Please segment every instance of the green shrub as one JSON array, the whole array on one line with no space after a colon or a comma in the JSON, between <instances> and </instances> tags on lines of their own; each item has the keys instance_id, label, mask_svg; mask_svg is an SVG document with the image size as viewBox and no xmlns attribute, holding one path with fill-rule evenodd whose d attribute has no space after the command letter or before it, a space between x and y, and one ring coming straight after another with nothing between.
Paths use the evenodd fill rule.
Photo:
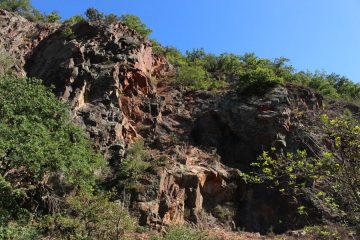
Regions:
<instances>
[{"instance_id":1,"label":"green shrub","mask_svg":"<svg viewBox=\"0 0 360 240\"><path fill-rule=\"evenodd\" d=\"M236 84L237 89L240 93L248 95L253 94L263 94L272 87L273 87L284 82L283 78L277 76L274 71L268 68L263 68L259 67L255 69L246 70L238 75L239 78Z\"/></svg>"},{"instance_id":2,"label":"green shrub","mask_svg":"<svg viewBox=\"0 0 360 240\"><path fill-rule=\"evenodd\" d=\"M32 7L30 3L30 0L0 0L0 8L3 9L14 12L24 12L29 11Z\"/></svg>"},{"instance_id":3,"label":"green shrub","mask_svg":"<svg viewBox=\"0 0 360 240\"><path fill-rule=\"evenodd\" d=\"M71 18L65 20L63 23L67 25L73 25L80 22L86 21L85 18L79 15L77 15L70 17Z\"/></svg>"},{"instance_id":4,"label":"green shrub","mask_svg":"<svg viewBox=\"0 0 360 240\"><path fill-rule=\"evenodd\" d=\"M120 19L117 15L113 14L109 14L105 16L105 22L109 24L110 24L120 21Z\"/></svg>"},{"instance_id":5,"label":"green shrub","mask_svg":"<svg viewBox=\"0 0 360 240\"><path fill-rule=\"evenodd\" d=\"M149 156L148 152L144 148L144 143L141 139L131 145L126 153L126 157L121 164L118 174L122 182L123 187L128 188L135 187L137 181L144 173L150 166L149 160Z\"/></svg>"},{"instance_id":6,"label":"green shrub","mask_svg":"<svg viewBox=\"0 0 360 240\"><path fill-rule=\"evenodd\" d=\"M146 24L144 24L138 16L127 14L120 16L120 19L125 25L134 30L142 36L142 37L147 38L153 31L146 26Z\"/></svg>"},{"instance_id":7,"label":"green shrub","mask_svg":"<svg viewBox=\"0 0 360 240\"><path fill-rule=\"evenodd\" d=\"M212 212L216 218L218 218L220 221L225 222L230 220L231 221L235 216L236 210L231 208L231 207L219 205L217 205L213 210Z\"/></svg>"},{"instance_id":8,"label":"green shrub","mask_svg":"<svg viewBox=\"0 0 360 240\"><path fill-rule=\"evenodd\" d=\"M52 23L57 23L61 21L61 16L60 18L59 14L55 11L51 12L50 14L46 15L46 21Z\"/></svg>"},{"instance_id":9,"label":"green shrub","mask_svg":"<svg viewBox=\"0 0 360 240\"><path fill-rule=\"evenodd\" d=\"M128 211L123 207L121 203L111 202L108 196L101 193L96 195L83 191L76 194L72 194L66 198L67 209L63 210L61 214L56 214L45 217L42 223L43 228L49 235L58 239L81 239L96 240L121 239L127 233L135 230L137 226L135 219L131 217Z\"/></svg>"},{"instance_id":10,"label":"green shrub","mask_svg":"<svg viewBox=\"0 0 360 240\"><path fill-rule=\"evenodd\" d=\"M11 222L4 226L3 227L0 223L0 239L15 240L29 240L40 239L40 234L37 228L34 226L30 224L20 224L16 222Z\"/></svg>"},{"instance_id":11,"label":"green shrub","mask_svg":"<svg viewBox=\"0 0 360 240\"><path fill-rule=\"evenodd\" d=\"M172 226L167 229L166 233L163 237L157 238L152 239L154 240L202 240L210 239L204 233L200 231L184 225L180 225L176 226Z\"/></svg>"},{"instance_id":12,"label":"green shrub","mask_svg":"<svg viewBox=\"0 0 360 240\"><path fill-rule=\"evenodd\" d=\"M252 174L246 179L257 183L268 181L274 183L279 190L284 193L293 195L295 197L302 194L301 189L310 186L316 181L317 185L322 186L325 182L325 186L322 191L318 191L314 198L324 206L341 216L353 222L359 223L360 203L360 182L358 177L360 174L360 157L360 122L353 117L345 116L340 117L330 120L325 114L322 118L324 123L322 131L324 134L324 140L331 146L329 149L321 142L316 143L317 146L321 147L319 156L309 157L305 151L297 151L296 153L276 154L275 148L270 152L264 152L252 166L260 170ZM307 209L297 209L301 212Z\"/></svg>"},{"instance_id":13,"label":"green shrub","mask_svg":"<svg viewBox=\"0 0 360 240\"><path fill-rule=\"evenodd\" d=\"M191 65L192 66L185 64L187 65L180 66L177 71L176 78L175 76L175 81L177 84L197 89L199 88L204 89L208 88L207 73L201 66Z\"/></svg>"},{"instance_id":14,"label":"green shrub","mask_svg":"<svg viewBox=\"0 0 360 240\"><path fill-rule=\"evenodd\" d=\"M94 8L88 8L85 13L86 18L90 21L99 21L104 20L105 16L103 13L98 10Z\"/></svg>"},{"instance_id":15,"label":"green shrub","mask_svg":"<svg viewBox=\"0 0 360 240\"><path fill-rule=\"evenodd\" d=\"M5 74L9 74L11 72L11 68L13 67L15 63L14 64L14 59L4 50L2 46L0 46L0 76Z\"/></svg>"},{"instance_id":16,"label":"green shrub","mask_svg":"<svg viewBox=\"0 0 360 240\"><path fill-rule=\"evenodd\" d=\"M2 197L0 201L0 219L4 222L22 216L27 210L31 211L37 205L45 205L41 201L54 192L47 184L47 179L54 175L61 175L65 183L85 188L90 188L94 182L93 172L102 166L102 159L93 152L90 142L85 136L82 130L71 122L69 111L65 105L58 101L52 93L42 85L40 81L31 79L24 79L2 75L0 79L0 192Z\"/></svg>"},{"instance_id":17,"label":"green shrub","mask_svg":"<svg viewBox=\"0 0 360 240\"><path fill-rule=\"evenodd\" d=\"M66 37L72 36L74 33L71 27L69 26L65 26L62 30L62 34Z\"/></svg>"},{"instance_id":18,"label":"green shrub","mask_svg":"<svg viewBox=\"0 0 360 240\"><path fill-rule=\"evenodd\" d=\"M14 12L18 13L26 18L31 21L41 21L46 22L47 19L45 14L43 14L32 6L29 0L0 0L0 8L3 9Z\"/></svg>"}]
</instances>

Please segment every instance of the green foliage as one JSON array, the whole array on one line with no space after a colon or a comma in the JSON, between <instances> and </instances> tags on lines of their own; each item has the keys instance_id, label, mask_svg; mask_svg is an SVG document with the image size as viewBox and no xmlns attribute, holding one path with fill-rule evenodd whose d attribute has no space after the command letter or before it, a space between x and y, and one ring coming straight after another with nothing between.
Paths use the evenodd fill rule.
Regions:
<instances>
[{"instance_id":1,"label":"green foliage","mask_svg":"<svg viewBox=\"0 0 360 240\"><path fill-rule=\"evenodd\" d=\"M203 89L207 90L211 85L212 83L212 79L208 76L206 71L200 66L194 65L187 65L187 64L180 67L179 67L175 78L175 82L178 84L189 87L192 89Z\"/></svg>"},{"instance_id":2,"label":"green foliage","mask_svg":"<svg viewBox=\"0 0 360 240\"><path fill-rule=\"evenodd\" d=\"M217 218L221 221L225 223L226 222L230 220L231 221L235 216L236 210L232 209L232 208L227 206L217 205L213 210L212 212L216 218Z\"/></svg>"},{"instance_id":3,"label":"green foliage","mask_svg":"<svg viewBox=\"0 0 360 240\"><path fill-rule=\"evenodd\" d=\"M14 59L4 50L2 46L0 46L0 76L2 75L9 74L11 73L11 69L14 65Z\"/></svg>"},{"instance_id":4,"label":"green foliage","mask_svg":"<svg viewBox=\"0 0 360 240\"><path fill-rule=\"evenodd\" d=\"M55 11L51 12L50 14L46 15L46 21L49 22L53 23L57 23L61 21L61 16L60 18L59 14Z\"/></svg>"},{"instance_id":5,"label":"green foliage","mask_svg":"<svg viewBox=\"0 0 360 240\"><path fill-rule=\"evenodd\" d=\"M30 3L30 0L0 0L0 8L3 9L14 12L18 12L22 13L31 10L32 7Z\"/></svg>"},{"instance_id":6,"label":"green foliage","mask_svg":"<svg viewBox=\"0 0 360 240\"><path fill-rule=\"evenodd\" d=\"M193 228L182 225L177 225L179 226L172 226L167 229L165 236L164 236L160 238L155 238L152 240L180 240L178 239L185 240L205 240L210 239L202 232L198 230L193 229Z\"/></svg>"},{"instance_id":7,"label":"green foliage","mask_svg":"<svg viewBox=\"0 0 360 240\"><path fill-rule=\"evenodd\" d=\"M183 56L176 48L169 47L171 48L163 48L162 52L166 57L169 62L177 68L177 72L174 78L174 83L181 85L190 89L204 89L202 90L216 89L220 88L224 86L224 82L216 79L214 77L211 73L206 70L205 65L206 61L202 58L204 53L203 50L195 50L192 52L187 52L187 56Z\"/></svg>"},{"instance_id":8,"label":"green foliage","mask_svg":"<svg viewBox=\"0 0 360 240\"><path fill-rule=\"evenodd\" d=\"M354 232L350 231L347 229L339 229L334 226L326 226L316 225L314 226L309 226L304 229L305 232L307 236L312 236L311 240L312 239L323 240L332 240L351 239L355 239L354 234Z\"/></svg>"},{"instance_id":9,"label":"green foliage","mask_svg":"<svg viewBox=\"0 0 360 240\"><path fill-rule=\"evenodd\" d=\"M144 141L140 140L132 144L128 150L126 157L123 161L119 170L118 174L125 188L133 188L137 181L151 165L146 161L150 158L144 146Z\"/></svg>"},{"instance_id":10,"label":"green foliage","mask_svg":"<svg viewBox=\"0 0 360 240\"><path fill-rule=\"evenodd\" d=\"M249 69L242 72L238 75L239 79L236 85L238 91L243 94L255 94L253 93L261 94L265 93L268 89L284 82L284 79L276 75L272 69L264 67L258 67L255 69Z\"/></svg>"},{"instance_id":11,"label":"green foliage","mask_svg":"<svg viewBox=\"0 0 360 240\"><path fill-rule=\"evenodd\" d=\"M98 10L94 8L88 8L85 13L86 18L90 21L100 21L105 19L105 15Z\"/></svg>"},{"instance_id":12,"label":"green foliage","mask_svg":"<svg viewBox=\"0 0 360 240\"><path fill-rule=\"evenodd\" d=\"M134 30L142 36L142 37L147 38L153 31L146 26L146 24L144 24L138 16L127 14L120 16L120 19L125 25Z\"/></svg>"},{"instance_id":13,"label":"green foliage","mask_svg":"<svg viewBox=\"0 0 360 240\"><path fill-rule=\"evenodd\" d=\"M40 12L32 6L29 0L0 0L0 8L10 11L15 12L17 12L26 18L31 21L46 21L46 16Z\"/></svg>"},{"instance_id":14,"label":"green foliage","mask_svg":"<svg viewBox=\"0 0 360 240\"><path fill-rule=\"evenodd\" d=\"M65 20L63 23L67 25L73 25L80 22L86 21L85 18L79 15L77 15L70 17L71 18Z\"/></svg>"},{"instance_id":15,"label":"green foliage","mask_svg":"<svg viewBox=\"0 0 360 240\"><path fill-rule=\"evenodd\" d=\"M65 26L62 30L62 34L66 37L72 36L74 33L71 27L69 26Z\"/></svg>"},{"instance_id":16,"label":"green foliage","mask_svg":"<svg viewBox=\"0 0 360 240\"><path fill-rule=\"evenodd\" d=\"M359 222L360 204L360 181L358 176L360 175L360 158L360 122L354 118L347 116L342 116L331 120L325 115L322 116L324 124L323 129L324 135L324 140L331 144L330 148L323 147L321 156L315 157L309 157L305 151L298 151L295 153L279 154L275 154L275 148L270 152L264 152L252 166L260 170L244 177L247 180L258 183L266 181L270 181L276 185L280 192L296 196L301 194L301 188L312 186L312 184L321 185L324 183L327 187L322 191L318 191L315 197L324 206L341 215L345 216L352 221ZM304 213L306 209L299 209L299 213ZM317 146L324 146L321 142Z\"/></svg>"},{"instance_id":17,"label":"green foliage","mask_svg":"<svg viewBox=\"0 0 360 240\"><path fill-rule=\"evenodd\" d=\"M110 24L120 21L120 19L117 15L113 14L109 14L105 16L105 22L109 24Z\"/></svg>"},{"instance_id":18,"label":"green foliage","mask_svg":"<svg viewBox=\"0 0 360 240\"><path fill-rule=\"evenodd\" d=\"M60 214L49 215L41 222L44 229L49 235L58 239L85 239L92 240L121 239L127 233L135 230L137 226L135 219L132 218L127 210L119 203L110 201L108 196L101 193L96 195L83 191L76 194L72 194L66 198L67 209L66 209Z\"/></svg>"},{"instance_id":19,"label":"green foliage","mask_svg":"<svg viewBox=\"0 0 360 240\"><path fill-rule=\"evenodd\" d=\"M47 15L42 13L38 10L32 6L30 0L0 0L0 8L3 9L8 10L6 11L16 12L28 19L28 20L36 22L37 21L54 23L55 22L60 22L61 18L58 14L58 13L54 11Z\"/></svg>"},{"instance_id":20,"label":"green foliage","mask_svg":"<svg viewBox=\"0 0 360 240\"><path fill-rule=\"evenodd\" d=\"M17 240L30 240L39 239L40 235L38 229L34 226L30 224L20 224L16 222L11 222L5 226L1 226L1 223L0 226L0 239Z\"/></svg>"},{"instance_id":21,"label":"green foliage","mask_svg":"<svg viewBox=\"0 0 360 240\"><path fill-rule=\"evenodd\" d=\"M289 59L281 57L273 60L259 58L254 53L248 53L243 55L227 54L216 55L207 53L202 49L196 49L189 51L184 55L176 49L171 47L163 47L154 40L154 53L165 56L169 62L177 68L178 73L175 79L176 83L187 86L193 89L205 89L210 86L217 88L225 86L225 81L236 89L240 94L251 95L255 93L259 94L263 94L270 88L283 83L293 83L307 86L330 98L342 98L349 101L360 102L360 83L355 83L344 77L334 74L302 72L296 72L294 68L289 64Z\"/></svg>"},{"instance_id":22,"label":"green foliage","mask_svg":"<svg viewBox=\"0 0 360 240\"><path fill-rule=\"evenodd\" d=\"M67 183L86 188L91 188L94 179L93 175L94 171L99 169L102 164L101 158L93 152L89 141L85 136L82 130L72 123L67 107L56 99L51 92L42 85L40 81L31 79L22 79L3 75L0 79L0 190L2 197L0 201L0 218L3 223L13 218L16 219L26 213L25 206L28 211L33 205L41 203L38 199L52 194L52 190L46 186L46 179L55 174L61 174Z\"/></svg>"}]
</instances>

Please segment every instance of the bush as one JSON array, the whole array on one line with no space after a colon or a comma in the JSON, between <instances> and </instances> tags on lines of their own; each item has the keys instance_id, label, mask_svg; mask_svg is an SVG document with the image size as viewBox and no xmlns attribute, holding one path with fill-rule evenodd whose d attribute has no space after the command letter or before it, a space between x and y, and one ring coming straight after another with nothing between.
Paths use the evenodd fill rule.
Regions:
<instances>
[{"instance_id":1,"label":"bush","mask_svg":"<svg viewBox=\"0 0 360 240\"><path fill-rule=\"evenodd\" d=\"M3 9L14 12L18 13L26 18L31 21L41 21L46 22L47 19L45 14L43 14L32 6L29 0L0 0L0 8Z\"/></svg>"},{"instance_id":2,"label":"bush","mask_svg":"<svg viewBox=\"0 0 360 240\"><path fill-rule=\"evenodd\" d=\"M102 159L92 151L90 142L85 136L82 130L71 122L69 111L65 105L58 101L52 93L42 85L40 81L26 78L22 79L3 75L0 79L0 192L2 197L0 201L0 218L3 223L12 219L21 218L24 214L40 204L39 210L45 205L44 201L49 196L56 193L48 185L47 179L55 175L62 176L63 182L71 185L90 189L94 182L93 172L102 166Z\"/></svg>"},{"instance_id":3,"label":"bush","mask_svg":"<svg viewBox=\"0 0 360 240\"><path fill-rule=\"evenodd\" d=\"M150 166L150 163L146 162L150 158L147 152L144 148L144 143L141 139L131 145L127 152L126 157L121 164L118 174L122 182L123 187L130 188L134 187L138 180Z\"/></svg>"},{"instance_id":4,"label":"bush","mask_svg":"<svg viewBox=\"0 0 360 240\"><path fill-rule=\"evenodd\" d=\"M273 87L284 82L283 78L277 76L272 69L259 67L255 69L250 69L240 73L238 76L239 78L237 84L236 82L236 87L239 92L243 94L249 95L254 94L263 94L272 87Z\"/></svg>"},{"instance_id":5,"label":"bush","mask_svg":"<svg viewBox=\"0 0 360 240\"><path fill-rule=\"evenodd\" d=\"M1 223L0 226L0 239L4 239L23 240L29 240L40 239L40 235L38 229L30 224L20 224L16 222L11 222L6 225L8 226L1 226Z\"/></svg>"},{"instance_id":6,"label":"bush","mask_svg":"<svg viewBox=\"0 0 360 240\"><path fill-rule=\"evenodd\" d=\"M127 14L120 16L120 19L125 25L134 30L142 36L142 37L147 38L153 31L146 26L141 20L138 16Z\"/></svg>"},{"instance_id":7,"label":"bush","mask_svg":"<svg viewBox=\"0 0 360 240\"><path fill-rule=\"evenodd\" d=\"M135 219L132 218L127 210L120 203L112 202L110 201L108 196L101 193L97 195L83 191L76 194L73 194L66 198L67 209L63 211L63 213L49 216L44 219L42 223L43 228L51 236L60 239L83 239L94 240L121 239L127 233L135 230L137 226Z\"/></svg>"},{"instance_id":8,"label":"bush","mask_svg":"<svg viewBox=\"0 0 360 240\"><path fill-rule=\"evenodd\" d=\"M14 64L14 59L4 50L2 46L0 46L0 76L2 75L9 74L11 72L11 68L13 67L15 63Z\"/></svg>"},{"instance_id":9,"label":"bush","mask_svg":"<svg viewBox=\"0 0 360 240\"><path fill-rule=\"evenodd\" d=\"M109 24L110 24L120 21L120 19L117 15L113 14L108 14L110 15L106 15L105 18L105 22Z\"/></svg>"},{"instance_id":10,"label":"bush","mask_svg":"<svg viewBox=\"0 0 360 240\"><path fill-rule=\"evenodd\" d=\"M65 20L63 23L67 25L73 25L80 22L86 21L85 18L79 15L77 15L70 17L71 18Z\"/></svg>"},{"instance_id":11,"label":"bush","mask_svg":"<svg viewBox=\"0 0 360 240\"><path fill-rule=\"evenodd\" d=\"M105 15L98 10L94 8L88 8L85 13L85 15L89 21L99 21L104 20L105 16Z\"/></svg>"},{"instance_id":12,"label":"bush","mask_svg":"<svg viewBox=\"0 0 360 240\"><path fill-rule=\"evenodd\" d=\"M177 84L185 86L196 89L207 89L209 86L207 79L207 73L201 66L191 65L192 66L185 64L187 65L180 66L177 71L176 78L175 76L175 81Z\"/></svg>"},{"instance_id":13,"label":"bush","mask_svg":"<svg viewBox=\"0 0 360 240\"><path fill-rule=\"evenodd\" d=\"M51 12L50 14L46 15L46 21L52 23L56 23L60 22L61 18L57 12L55 11Z\"/></svg>"},{"instance_id":14,"label":"bush","mask_svg":"<svg viewBox=\"0 0 360 240\"><path fill-rule=\"evenodd\" d=\"M317 146L321 146L321 155L314 157L309 157L305 151L297 151L296 153L276 154L274 149L270 152L264 152L252 166L260 169L249 178L253 182L260 182L269 181L274 183L279 188L281 192L293 195L295 197L302 194L301 189L307 187L313 187L313 183L316 182L316 186L323 186L321 190L318 189L315 198L320 203L333 211L349 220L358 224L360 221L359 215L360 211L360 182L358 177L360 174L360 141L360 122L354 118L347 116L343 116L330 120L326 115L322 116L324 124L323 128L324 136L324 141L329 148L328 148L321 142L316 143Z\"/></svg>"},{"instance_id":15,"label":"bush","mask_svg":"<svg viewBox=\"0 0 360 240\"><path fill-rule=\"evenodd\" d=\"M203 240L210 239L202 232L186 226L182 225L177 225L179 226L173 226L168 228L165 235L163 237L159 238L155 238L152 240L180 240L178 239L185 240Z\"/></svg>"},{"instance_id":16,"label":"bush","mask_svg":"<svg viewBox=\"0 0 360 240\"><path fill-rule=\"evenodd\" d=\"M227 206L225 206L217 205L213 210L212 212L216 218L223 222L231 221L235 216L236 210L231 207Z\"/></svg>"},{"instance_id":17,"label":"bush","mask_svg":"<svg viewBox=\"0 0 360 240\"><path fill-rule=\"evenodd\" d=\"M16 12L20 12L20 13L29 11L32 7L30 3L30 0L0 0L0 8L9 11Z\"/></svg>"}]
</instances>

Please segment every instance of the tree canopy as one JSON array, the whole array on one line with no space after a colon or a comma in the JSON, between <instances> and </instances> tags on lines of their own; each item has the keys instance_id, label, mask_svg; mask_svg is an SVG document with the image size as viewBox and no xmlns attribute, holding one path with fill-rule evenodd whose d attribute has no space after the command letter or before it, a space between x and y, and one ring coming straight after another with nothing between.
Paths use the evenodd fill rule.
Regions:
<instances>
[{"instance_id":1,"label":"tree canopy","mask_svg":"<svg viewBox=\"0 0 360 240\"><path fill-rule=\"evenodd\" d=\"M67 107L56 99L54 95L42 85L40 81L27 78L23 79L9 76L0 76L0 192L2 197L0 203L1 222L6 222L7 218L14 217L32 207L36 199L44 199L54 193L52 188L48 186L48 179L57 176L61 176L62 181L66 184L88 188L94 183L94 171L99 169L102 165L101 157L94 152L89 141L81 129L72 123ZM4 215L3 211L11 211Z\"/></svg>"}]
</instances>

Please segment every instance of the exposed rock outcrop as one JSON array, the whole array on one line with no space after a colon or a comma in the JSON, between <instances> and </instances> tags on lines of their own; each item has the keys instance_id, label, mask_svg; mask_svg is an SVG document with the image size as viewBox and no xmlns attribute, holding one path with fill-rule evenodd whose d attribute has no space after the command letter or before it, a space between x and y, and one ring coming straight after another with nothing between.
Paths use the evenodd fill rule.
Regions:
<instances>
[{"instance_id":1,"label":"exposed rock outcrop","mask_svg":"<svg viewBox=\"0 0 360 240\"><path fill-rule=\"evenodd\" d=\"M36 24L14 14L0 10L0 43L19 61L16 66L20 74L41 79L48 86L55 85L54 92L59 98L69 103L75 121L83 127L113 168L114 172L123 159L128 144L142 137L153 156L152 171L145 173L140 182L143 186L132 192L132 209L139 214L140 222L157 227L187 221L214 227L221 226L234 230L243 229L264 233L269 231L280 232L301 227L308 223L304 217L298 215L293 199L268 189L266 185L250 185L240 178L240 173L248 171L251 164L263 150L273 147L284 150L307 149L311 153L318 151L312 141L320 138L316 130L309 132L305 126L316 125L319 115L325 111L322 97L307 88L290 85L275 87L263 96L243 97L230 90L219 93L203 91L185 91L171 83L167 78L174 73L173 67L162 57L152 54L151 43L121 23L104 24L96 22L81 22L71 26L71 32L63 26ZM310 194L300 200L312 210L307 217L316 223L324 214L312 201ZM355 113L360 111L358 106L332 102L326 111L331 115L346 107ZM160 163L156 162L163 156L167 159Z\"/></svg>"},{"instance_id":2,"label":"exposed rock outcrop","mask_svg":"<svg viewBox=\"0 0 360 240\"><path fill-rule=\"evenodd\" d=\"M56 29L60 25L56 24L51 24L33 23L22 17L17 14L13 13L0 9L0 45L14 58L15 66L15 72L21 76L25 76L24 66L27 58L32 52L35 47L44 39Z\"/></svg>"},{"instance_id":3,"label":"exposed rock outcrop","mask_svg":"<svg viewBox=\"0 0 360 240\"><path fill-rule=\"evenodd\" d=\"M150 45L132 30L120 23L116 23L106 26L99 23L80 22L72 27L72 33L69 37L63 33L65 29L61 28L42 41L34 50L25 67L28 76L42 78L47 86L54 85L56 94L61 99L70 103L75 119L84 126L91 137L109 160L116 161L123 155L126 145L138 137L135 127L137 123L145 120L152 121L158 116L152 116L151 112L145 113L140 108L140 104L147 99L156 98L154 88L151 82L152 77L162 73L161 71L167 67L165 62L158 58L154 59Z\"/></svg>"}]
</instances>

